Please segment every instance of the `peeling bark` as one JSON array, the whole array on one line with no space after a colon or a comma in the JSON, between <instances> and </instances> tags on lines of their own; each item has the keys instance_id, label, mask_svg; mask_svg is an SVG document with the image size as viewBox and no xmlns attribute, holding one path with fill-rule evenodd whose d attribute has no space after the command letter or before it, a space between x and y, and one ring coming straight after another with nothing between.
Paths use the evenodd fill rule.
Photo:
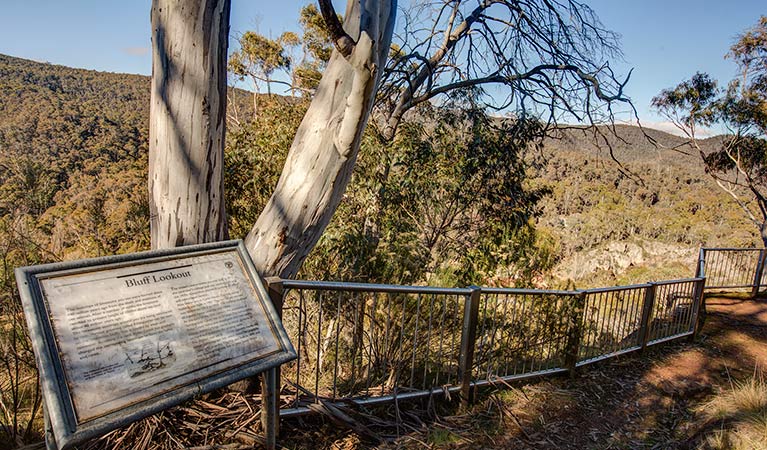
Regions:
<instances>
[{"instance_id":1,"label":"peeling bark","mask_svg":"<svg viewBox=\"0 0 767 450\"><path fill-rule=\"evenodd\" d=\"M396 12L396 1L361 0L348 2L344 27L347 33L356 43L347 58L335 50L324 73L314 98L297 132L275 191L246 239L246 245L260 274L266 276L293 277L326 228L342 197L352 172L360 145L361 137L368 120L381 74L388 55Z\"/></svg>"},{"instance_id":2,"label":"peeling bark","mask_svg":"<svg viewBox=\"0 0 767 450\"><path fill-rule=\"evenodd\" d=\"M149 180L152 248L165 248L221 240L227 237L223 185L223 157L226 111L226 64L228 43L230 0L211 0L189 1L153 0L151 13L153 60L150 115Z\"/></svg>"}]
</instances>

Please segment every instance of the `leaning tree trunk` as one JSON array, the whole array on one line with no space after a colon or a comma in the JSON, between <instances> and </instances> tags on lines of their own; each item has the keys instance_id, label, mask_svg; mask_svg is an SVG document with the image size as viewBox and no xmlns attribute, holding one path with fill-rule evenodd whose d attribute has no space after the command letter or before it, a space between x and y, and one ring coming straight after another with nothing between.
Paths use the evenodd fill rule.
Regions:
<instances>
[{"instance_id":1,"label":"leaning tree trunk","mask_svg":"<svg viewBox=\"0 0 767 450\"><path fill-rule=\"evenodd\" d=\"M286 278L293 277L310 251L315 245L328 224L340 201L347 185L358 153L361 138L373 104L379 80L388 55L396 12L396 0L363 0L348 2L344 30L356 42L347 57L335 50L324 73L314 98L298 129L280 178L273 194L246 240L246 245L262 277L276 275Z\"/></svg>"},{"instance_id":2,"label":"leaning tree trunk","mask_svg":"<svg viewBox=\"0 0 767 450\"><path fill-rule=\"evenodd\" d=\"M226 104L226 67L228 43L230 0L197 0L191 1L153 0L151 12L153 60L150 115L149 180L152 248L164 248L226 239L226 221L223 186L223 157Z\"/></svg>"}]
</instances>

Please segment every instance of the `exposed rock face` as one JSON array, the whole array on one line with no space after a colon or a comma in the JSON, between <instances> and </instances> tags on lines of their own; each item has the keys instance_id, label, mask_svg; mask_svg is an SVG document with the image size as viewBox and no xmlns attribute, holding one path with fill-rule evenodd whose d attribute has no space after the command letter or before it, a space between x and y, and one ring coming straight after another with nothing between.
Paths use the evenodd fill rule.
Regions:
<instances>
[{"instance_id":1,"label":"exposed rock face","mask_svg":"<svg viewBox=\"0 0 767 450\"><path fill-rule=\"evenodd\" d=\"M592 274L603 271L619 274L632 267L661 265L668 266L675 264L689 267L689 274L679 273L680 277L693 277L698 251L698 247L688 247L656 241L639 240L630 242L610 242L603 246L584 252L575 254L561 261L554 270L554 277L561 279L584 279Z\"/></svg>"}]
</instances>

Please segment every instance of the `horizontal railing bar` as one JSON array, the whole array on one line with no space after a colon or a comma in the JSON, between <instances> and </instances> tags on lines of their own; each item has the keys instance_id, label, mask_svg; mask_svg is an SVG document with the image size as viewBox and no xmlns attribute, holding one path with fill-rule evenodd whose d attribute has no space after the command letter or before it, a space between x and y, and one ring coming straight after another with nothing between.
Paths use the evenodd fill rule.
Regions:
<instances>
[{"instance_id":1,"label":"horizontal railing bar","mask_svg":"<svg viewBox=\"0 0 767 450\"><path fill-rule=\"evenodd\" d=\"M698 282L703 280L706 278L701 277L697 277L695 278L688 278L672 280L665 280L657 281L653 282L653 284L658 285L666 285L686 283L694 282Z\"/></svg>"},{"instance_id":2,"label":"horizontal railing bar","mask_svg":"<svg viewBox=\"0 0 767 450\"><path fill-rule=\"evenodd\" d=\"M649 346L659 344L673 340L683 338L691 335L695 332L691 331L690 331L678 334L662 338L655 339L650 341L648 341L647 345Z\"/></svg>"},{"instance_id":3,"label":"horizontal railing bar","mask_svg":"<svg viewBox=\"0 0 767 450\"><path fill-rule=\"evenodd\" d=\"M641 350L641 346L634 346L629 348L615 352L613 352L584 360L579 361L576 363L576 367L580 367L586 365L594 363L636 351Z\"/></svg>"},{"instance_id":4,"label":"horizontal railing bar","mask_svg":"<svg viewBox=\"0 0 767 450\"><path fill-rule=\"evenodd\" d=\"M533 372L510 375L499 377L493 377L492 379L484 380L479 380L472 382L472 385L476 387L483 387L492 385L495 386L499 384L499 382L509 382L555 374L568 372L568 369L564 368L553 368Z\"/></svg>"},{"instance_id":5,"label":"horizontal railing bar","mask_svg":"<svg viewBox=\"0 0 767 450\"><path fill-rule=\"evenodd\" d=\"M640 284L625 286L615 286L611 287L595 288L585 289L580 292L584 292L587 294L622 291L637 289L646 289L652 285L646 282L645 284Z\"/></svg>"},{"instance_id":6,"label":"horizontal railing bar","mask_svg":"<svg viewBox=\"0 0 767 450\"><path fill-rule=\"evenodd\" d=\"M324 402L334 405L354 404L360 406L367 406L399 400L411 400L436 395L444 395L445 391L452 393L460 392L461 386L450 386L442 388L434 388L430 390L423 390L398 394L389 394L381 396L345 400L336 402L330 401ZM280 410L280 417L291 417L309 414L313 412L310 408L303 406L288 408Z\"/></svg>"},{"instance_id":7,"label":"horizontal railing bar","mask_svg":"<svg viewBox=\"0 0 767 450\"><path fill-rule=\"evenodd\" d=\"M329 290L365 292L400 293L417 293L441 295L470 295L472 291L470 288L450 288L426 286L409 286L382 284L315 281L297 280L283 280L283 289L306 290ZM584 293L595 293L645 288L650 287L649 283L624 286L618 286L566 291L567 290L545 290L514 288L480 287L481 292L491 294L543 295L556 295L575 296ZM689 279L666 280L655 282L653 284L662 285L699 281L703 278L687 278ZM741 286L722 286L726 287L741 287ZM752 285L742 286L743 287L749 287Z\"/></svg>"},{"instance_id":8,"label":"horizontal railing bar","mask_svg":"<svg viewBox=\"0 0 767 450\"><path fill-rule=\"evenodd\" d=\"M701 249L705 251L753 251L757 252L762 250L763 249L755 248L732 248L734 247L726 248L702 247Z\"/></svg>"},{"instance_id":9,"label":"horizontal railing bar","mask_svg":"<svg viewBox=\"0 0 767 450\"><path fill-rule=\"evenodd\" d=\"M752 283L747 285L707 285L703 288L706 289L723 289L742 288L751 288L753 287ZM763 285L758 285L761 286L765 286Z\"/></svg>"},{"instance_id":10,"label":"horizontal railing bar","mask_svg":"<svg viewBox=\"0 0 767 450\"><path fill-rule=\"evenodd\" d=\"M516 288L481 287L480 289L483 294L501 294L524 295L566 295L575 296L579 295L582 291L575 290L571 291L555 290L520 289Z\"/></svg>"},{"instance_id":11,"label":"horizontal railing bar","mask_svg":"<svg viewBox=\"0 0 767 450\"><path fill-rule=\"evenodd\" d=\"M470 295L472 290L468 288L448 288L425 286L406 286L382 284L356 283L316 281L295 280L282 280L283 289L306 290L330 290L341 291L395 293L449 295Z\"/></svg>"}]
</instances>

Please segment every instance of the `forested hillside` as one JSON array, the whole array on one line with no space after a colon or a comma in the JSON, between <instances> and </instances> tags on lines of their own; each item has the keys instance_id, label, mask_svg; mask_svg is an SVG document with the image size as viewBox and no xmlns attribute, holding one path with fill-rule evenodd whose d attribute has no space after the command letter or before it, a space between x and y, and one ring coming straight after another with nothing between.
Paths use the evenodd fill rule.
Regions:
<instances>
[{"instance_id":1,"label":"forested hillside","mask_svg":"<svg viewBox=\"0 0 767 450\"><path fill-rule=\"evenodd\" d=\"M656 146L636 127L618 126L618 138L605 131L604 137L576 129L564 130L535 151L525 143L526 129L497 126L483 117L431 111L421 114L423 120L405 124L393 148L382 148L372 133L368 133L353 181L335 219L305 267L303 276L369 281L451 283L490 280L497 283L557 284L546 271L557 263L553 275L561 279L575 279L581 285L655 276L647 267L660 263L674 274L687 275L698 245L755 245L755 233L734 204L708 179L697 161L669 148L678 146L682 139L649 129ZM74 69L0 55L0 231L3 245L14 265L143 250L149 246L146 176L148 130L149 78ZM232 237L242 237L255 220L279 174L285 154L305 107L305 100L261 97L257 115L248 92L232 91L238 102L231 102L227 152L227 199ZM610 158L606 138L620 165Z\"/></svg>"},{"instance_id":2,"label":"forested hillside","mask_svg":"<svg viewBox=\"0 0 767 450\"><path fill-rule=\"evenodd\" d=\"M2 219L2 231L38 245L45 241L45 259L73 258L144 249L148 246L148 211L145 196L148 130L149 78L139 76L96 72L34 62L0 55L0 215Z\"/></svg>"},{"instance_id":3,"label":"forested hillside","mask_svg":"<svg viewBox=\"0 0 767 450\"><path fill-rule=\"evenodd\" d=\"M568 129L546 140L543 152L546 161L537 174L538 179L552 186L552 194L543 201L543 214L539 222L539 229L553 234L559 244L558 251L559 261L553 275L561 279L574 278L580 286L590 286L644 282L648 280L693 276L699 246L760 246L757 230L738 206L715 183L705 172L699 158L686 144L683 138L655 130L642 130L635 126L618 125L613 134L606 130L596 137L589 131ZM715 150L721 138L713 137L699 143L706 153Z\"/></svg>"}]
</instances>

